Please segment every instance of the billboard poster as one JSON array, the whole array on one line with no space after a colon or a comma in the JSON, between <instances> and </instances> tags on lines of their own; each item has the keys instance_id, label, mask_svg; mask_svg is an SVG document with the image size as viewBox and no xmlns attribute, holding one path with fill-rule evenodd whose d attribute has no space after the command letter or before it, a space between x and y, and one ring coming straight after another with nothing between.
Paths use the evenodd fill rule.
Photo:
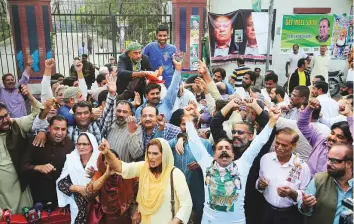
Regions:
<instances>
[{"instance_id":1,"label":"billboard poster","mask_svg":"<svg viewBox=\"0 0 354 224\"><path fill-rule=\"evenodd\" d=\"M284 15L282 21L281 44L281 53L288 54L292 53L292 46L297 43L300 47L300 49L306 53L319 53L320 46L324 45L329 46L331 45L333 27L334 15Z\"/></svg>"},{"instance_id":2,"label":"billboard poster","mask_svg":"<svg viewBox=\"0 0 354 224\"><path fill-rule=\"evenodd\" d=\"M353 17L352 15L348 16L344 15L340 16L339 15L335 15L335 19L332 37L331 52L331 59L345 60L347 59L349 55L350 49L353 43Z\"/></svg>"},{"instance_id":3,"label":"billboard poster","mask_svg":"<svg viewBox=\"0 0 354 224\"><path fill-rule=\"evenodd\" d=\"M199 49L199 41L200 43L199 36L199 32L200 16L198 15L192 15L190 19L190 70L193 71L197 70L198 69Z\"/></svg>"},{"instance_id":4,"label":"billboard poster","mask_svg":"<svg viewBox=\"0 0 354 224\"><path fill-rule=\"evenodd\" d=\"M255 63L260 62L264 63L266 59L268 34L268 26L269 16L267 12L255 12L252 10L239 10L225 14L220 14L208 13L210 48L211 64L225 64L234 61L238 58L244 58L246 62L253 62ZM274 18L273 22L272 33L272 41L274 37Z\"/></svg>"}]
</instances>

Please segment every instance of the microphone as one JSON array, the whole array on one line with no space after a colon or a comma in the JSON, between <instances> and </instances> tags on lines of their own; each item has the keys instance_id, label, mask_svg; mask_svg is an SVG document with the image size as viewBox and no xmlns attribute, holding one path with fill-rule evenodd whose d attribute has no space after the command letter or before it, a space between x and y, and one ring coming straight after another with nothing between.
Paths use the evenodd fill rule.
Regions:
<instances>
[{"instance_id":1,"label":"microphone","mask_svg":"<svg viewBox=\"0 0 354 224\"><path fill-rule=\"evenodd\" d=\"M11 211L9 209L5 209L3 215L4 219L5 219L7 224L10 224L11 218Z\"/></svg>"},{"instance_id":2,"label":"microphone","mask_svg":"<svg viewBox=\"0 0 354 224\"><path fill-rule=\"evenodd\" d=\"M52 205L53 207L52 202L47 202L47 204L46 204L48 216L50 215L53 209L52 207Z\"/></svg>"},{"instance_id":3,"label":"microphone","mask_svg":"<svg viewBox=\"0 0 354 224\"><path fill-rule=\"evenodd\" d=\"M38 214L38 218L41 219L41 213L43 209L43 204L39 202L37 202L36 204L35 202L34 209L36 210Z\"/></svg>"},{"instance_id":4,"label":"microphone","mask_svg":"<svg viewBox=\"0 0 354 224\"><path fill-rule=\"evenodd\" d=\"M28 213L28 217L27 219L28 223L34 224L35 223L39 220L37 211L33 208L29 210Z\"/></svg>"},{"instance_id":5,"label":"microphone","mask_svg":"<svg viewBox=\"0 0 354 224\"><path fill-rule=\"evenodd\" d=\"M23 207L22 209L22 213L27 219L28 217L29 208L27 207Z\"/></svg>"}]
</instances>

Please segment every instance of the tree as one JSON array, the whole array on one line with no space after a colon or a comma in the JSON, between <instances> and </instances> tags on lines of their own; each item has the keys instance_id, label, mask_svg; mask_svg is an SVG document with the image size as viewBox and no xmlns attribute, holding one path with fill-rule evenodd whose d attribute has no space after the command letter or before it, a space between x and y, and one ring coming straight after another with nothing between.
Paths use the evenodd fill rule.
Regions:
<instances>
[{"instance_id":1,"label":"tree","mask_svg":"<svg viewBox=\"0 0 354 224\"><path fill-rule=\"evenodd\" d=\"M156 28L159 24L168 23L166 13L167 15L167 0L124 0L126 1L118 0L101 0L95 1L89 0L85 0L83 5L80 9L80 13L105 14L108 16L96 16L89 19L86 18L85 22L94 26L98 29L98 33L109 38L113 34L118 36L118 42L127 41L138 41L144 45L154 40L154 33ZM124 39L120 34L120 30L123 26L124 30ZM116 34L112 33L113 27L111 26L116 26ZM115 21L111 20L115 19Z\"/></svg>"}]
</instances>

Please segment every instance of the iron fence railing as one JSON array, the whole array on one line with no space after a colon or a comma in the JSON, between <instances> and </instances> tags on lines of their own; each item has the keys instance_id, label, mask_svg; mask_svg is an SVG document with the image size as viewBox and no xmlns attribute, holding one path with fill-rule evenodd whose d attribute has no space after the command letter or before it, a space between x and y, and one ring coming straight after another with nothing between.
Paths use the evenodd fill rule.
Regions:
<instances>
[{"instance_id":1,"label":"iron fence railing","mask_svg":"<svg viewBox=\"0 0 354 224\"><path fill-rule=\"evenodd\" d=\"M137 41L143 45L155 40L155 35L156 27L161 24L165 24L171 29L172 26L171 15L158 14L154 15L146 14L148 15L128 14L123 15L101 14L80 14L76 13L66 14L59 14L53 13L52 18L54 37L53 39L57 64L57 72L64 74L68 74L74 57L80 56L79 53L86 52L89 54L89 60L98 67L102 66L108 63L110 55L117 58L119 54L123 52L128 44L133 41ZM172 36L170 31L170 43Z\"/></svg>"}]
</instances>

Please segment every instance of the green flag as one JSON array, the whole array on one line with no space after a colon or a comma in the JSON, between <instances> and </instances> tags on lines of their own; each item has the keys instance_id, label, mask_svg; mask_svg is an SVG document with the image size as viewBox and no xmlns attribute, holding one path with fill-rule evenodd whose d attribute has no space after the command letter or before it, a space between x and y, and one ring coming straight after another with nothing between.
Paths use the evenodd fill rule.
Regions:
<instances>
[{"instance_id":1,"label":"green flag","mask_svg":"<svg viewBox=\"0 0 354 224\"><path fill-rule=\"evenodd\" d=\"M255 12L261 12L261 1L263 0L252 0L252 7Z\"/></svg>"}]
</instances>

